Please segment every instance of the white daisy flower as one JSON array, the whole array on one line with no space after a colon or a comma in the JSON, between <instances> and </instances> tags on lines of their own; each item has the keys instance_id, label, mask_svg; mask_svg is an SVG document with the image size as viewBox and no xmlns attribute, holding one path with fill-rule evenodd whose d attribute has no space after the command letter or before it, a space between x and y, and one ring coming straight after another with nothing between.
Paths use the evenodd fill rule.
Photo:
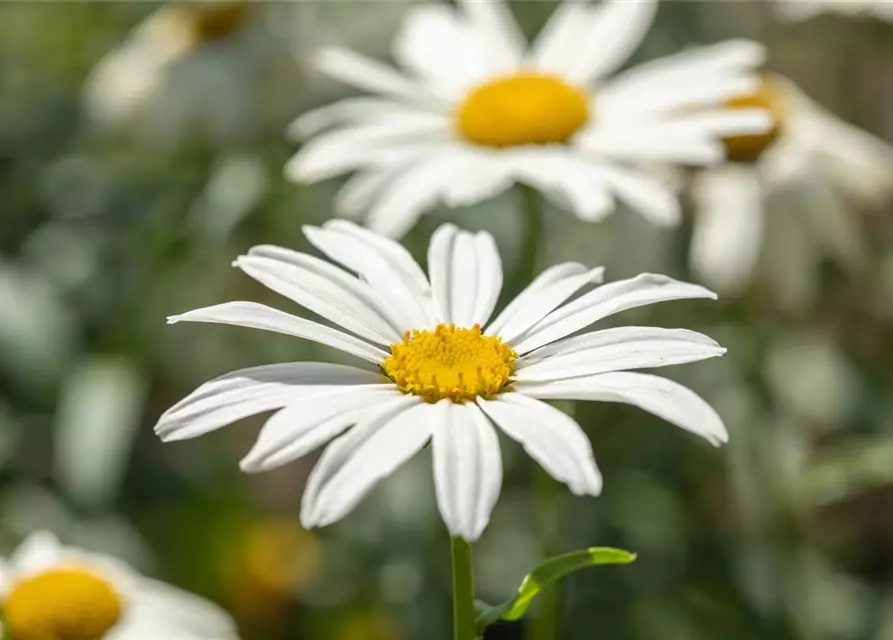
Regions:
<instances>
[{"instance_id":1,"label":"white daisy flower","mask_svg":"<svg viewBox=\"0 0 893 640\"><path fill-rule=\"evenodd\" d=\"M790 289L792 300L825 254L837 260L842 266L858 266L864 254L864 239L851 207L852 202L874 205L893 194L893 147L865 132L846 123L815 103L784 77L767 75L759 91L733 100L727 106L746 108L765 106L773 115L775 123L771 131L763 135L730 137L725 140L730 164L700 171L693 179L692 192L696 216L690 257L693 270L703 282L725 293L738 292L746 285L763 253L767 267L772 267L780 292Z\"/></svg>"},{"instance_id":2,"label":"white daisy flower","mask_svg":"<svg viewBox=\"0 0 893 640\"><path fill-rule=\"evenodd\" d=\"M203 136L217 142L253 133L260 124L261 98L272 74L285 64L292 74L295 66L287 48L273 37L264 22L270 9L257 3L222 0L164 6L151 14L99 62L88 78L84 88L84 107L91 121L103 127L132 129L149 140L175 144L190 136Z\"/></svg>"},{"instance_id":3,"label":"white daisy flower","mask_svg":"<svg viewBox=\"0 0 893 640\"><path fill-rule=\"evenodd\" d=\"M249 472L268 470L295 460L331 440L309 477L301 508L301 521L307 527L325 526L344 517L376 483L431 442L439 510L451 533L473 541L482 534L501 489L502 467L496 427L518 442L546 471L579 495L598 495L603 484L587 437L572 418L542 400L564 399L613 401L636 405L718 445L728 438L718 415L695 393L668 379L631 370L689 362L721 355L725 350L705 335L679 329L620 327L575 335L598 320L622 310L667 300L716 297L707 289L649 273L579 293L601 282L602 270L567 262L547 269L490 322L502 285L502 264L493 238L485 232L473 234L445 224L433 235L428 252L428 277L401 245L345 220L304 228L311 243L345 270L317 257L273 246L257 246L234 263L251 277L341 328L337 329L251 302L230 302L173 316L169 322L210 322L250 327L301 337L341 350L367 362L366 368L314 362L276 364L240 370L208 382L163 414L154 430L166 441L194 438L250 415L276 409L240 467Z\"/></svg>"},{"instance_id":4,"label":"white daisy flower","mask_svg":"<svg viewBox=\"0 0 893 640\"><path fill-rule=\"evenodd\" d=\"M893 22L893 1L889 0L775 0L774 7L778 16L785 20L796 21L803 21L824 13L831 13L849 17L861 15L872 16L882 20Z\"/></svg>"},{"instance_id":5,"label":"white daisy flower","mask_svg":"<svg viewBox=\"0 0 893 640\"><path fill-rule=\"evenodd\" d=\"M458 0L458 8L432 4L411 9L392 49L401 71L344 49L326 48L317 59L322 70L333 77L377 96L347 99L305 114L291 126L295 137L313 137L285 167L292 180L312 182L355 171L336 199L336 212L347 218L366 213L369 227L392 238L402 236L422 214L440 201L451 207L468 205L495 196L516 182L528 183L584 220L599 220L614 210L616 197L660 225L677 224L680 206L671 190L630 165L650 161L707 165L724 159L718 136L766 131L771 124L765 111L734 111L709 107L759 85L751 70L763 63L764 49L750 41L733 41L681 53L611 76L641 42L656 12L657 0L606 0L596 5L572 1L562 2L529 50L505 3Z\"/></svg>"},{"instance_id":6,"label":"white daisy flower","mask_svg":"<svg viewBox=\"0 0 893 640\"><path fill-rule=\"evenodd\" d=\"M160 582L144 577L116 558L64 546L49 532L40 532L29 536L6 562L0 558L0 609L5 627L0 630L0 636L15 640L77 639L85 640L238 640L238 633L229 615L208 601Z\"/></svg>"}]
</instances>

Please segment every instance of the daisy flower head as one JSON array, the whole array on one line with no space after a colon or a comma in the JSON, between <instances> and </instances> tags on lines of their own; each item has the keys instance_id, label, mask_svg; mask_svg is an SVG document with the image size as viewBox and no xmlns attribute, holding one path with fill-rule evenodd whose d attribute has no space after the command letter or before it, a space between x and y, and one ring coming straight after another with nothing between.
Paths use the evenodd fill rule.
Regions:
<instances>
[{"instance_id":1,"label":"daisy flower head","mask_svg":"<svg viewBox=\"0 0 893 640\"><path fill-rule=\"evenodd\" d=\"M62 545L50 532L37 532L26 539L7 561L0 560L0 610L3 622L0 637L10 640L157 640L164 638L175 640L238 640L238 633L229 615L208 601L160 582L144 577L118 559Z\"/></svg>"},{"instance_id":2,"label":"daisy flower head","mask_svg":"<svg viewBox=\"0 0 893 640\"><path fill-rule=\"evenodd\" d=\"M859 265L865 253L864 240L851 204L877 205L893 195L893 146L843 121L814 102L786 78L776 75L765 75L758 90L727 101L726 107L748 109L759 106L771 112L774 126L764 134L725 137L729 164L702 169L693 178L691 193L696 212L690 257L693 270L703 282L727 294L742 291L763 256L773 286L793 302L807 294L819 262L827 255L846 268Z\"/></svg>"},{"instance_id":3,"label":"daisy flower head","mask_svg":"<svg viewBox=\"0 0 893 640\"><path fill-rule=\"evenodd\" d=\"M435 232L429 246L427 275L400 244L346 220L332 220L320 227L305 227L306 238L332 261L274 246L257 246L234 263L248 275L340 328L318 323L251 302L230 302L173 316L169 321L221 323L267 330L312 340L355 356L367 366L359 367L313 362L273 364L236 371L206 383L162 415L154 430L165 441L194 438L250 415L275 410L240 467L253 473L284 465L330 441L312 471L302 498L301 521L307 527L328 525L346 516L374 485L431 442L437 505L451 534L475 541L485 528L501 488L502 466L497 429L519 443L543 468L577 495L598 495L603 484L588 439L574 419L543 401L554 399L602 400L636 405L718 445L728 439L722 421L703 399L674 381L634 370L695 361L721 355L725 350L705 335L679 329L624 327L581 333L596 321L625 309L676 299L716 297L705 288L650 274L599 286L603 272L577 263L561 263L546 270L491 321L502 286L502 264L493 237L444 225Z\"/></svg>"},{"instance_id":4,"label":"daisy flower head","mask_svg":"<svg viewBox=\"0 0 893 640\"><path fill-rule=\"evenodd\" d=\"M458 0L457 7L433 4L411 8L392 48L399 70L341 48L322 50L317 62L326 74L375 95L349 98L304 114L292 125L292 134L309 140L285 168L289 178L306 183L354 172L335 200L336 213L345 217L364 216L373 231L400 238L422 214L440 202L452 207L470 205L500 193L516 182L527 183L584 220L598 221L613 211L617 198L660 225L678 223L680 206L671 190L632 166L641 162L708 164L724 159L719 136L761 132L770 126L768 115L758 109L732 111L712 106L731 96L754 88L759 80L752 71L764 61L763 47L750 41L732 41L685 52L614 74L644 38L657 9L658 0L607 0L597 3L562 1L535 41L528 48L505 2Z\"/></svg>"}]
</instances>

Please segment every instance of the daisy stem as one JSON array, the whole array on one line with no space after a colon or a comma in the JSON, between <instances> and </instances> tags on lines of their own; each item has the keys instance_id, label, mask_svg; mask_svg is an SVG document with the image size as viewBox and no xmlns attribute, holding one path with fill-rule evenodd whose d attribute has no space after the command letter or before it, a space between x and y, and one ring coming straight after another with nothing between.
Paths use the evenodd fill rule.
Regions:
<instances>
[{"instance_id":1,"label":"daisy stem","mask_svg":"<svg viewBox=\"0 0 893 640\"><path fill-rule=\"evenodd\" d=\"M537 275L540 268L540 255L542 251L542 241L544 228L544 201L537 190L527 185L518 184L523 202L524 231L519 278L520 282L528 285Z\"/></svg>"},{"instance_id":2,"label":"daisy stem","mask_svg":"<svg viewBox=\"0 0 893 640\"><path fill-rule=\"evenodd\" d=\"M451 542L454 610L454 640L479 640L475 623L474 594L472 556L471 546L461 538L455 537Z\"/></svg>"}]
</instances>

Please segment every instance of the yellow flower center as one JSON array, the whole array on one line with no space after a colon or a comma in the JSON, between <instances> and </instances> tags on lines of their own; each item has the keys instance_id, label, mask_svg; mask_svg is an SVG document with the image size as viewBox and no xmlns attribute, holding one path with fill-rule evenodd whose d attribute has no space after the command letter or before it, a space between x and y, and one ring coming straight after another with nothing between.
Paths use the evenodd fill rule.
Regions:
<instances>
[{"instance_id":1,"label":"yellow flower center","mask_svg":"<svg viewBox=\"0 0 893 640\"><path fill-rule=\"evenodd\" d=\"M383 372L405 393L422 396L431 403L449 397L455 401L471 400L478 396L493 397L505 387L514 370L514 364L517 354L498 337L483 336L479 324L471 328L459 328L454 325L439 324L434 330L406 331L403 343L391 344L391 354L382 365Z\"/></svg>"},{"instance_id":2,"label":"yellow flower center","mask_svg":"<svg viewBox=\"0 0 893 640\"><path fill-rule=\"evenodd\" d=\"M773 122L773 127L766 132L759 134L724 137L722 141L726 149L727 160L731 162L755 162L782 135L783 123L786 109L782 89L774 82L767 78L763 78L761 85L757 91L752 94L734 98L726 102L724 106L733 109L750 109L759 108L767 110L771 115Z\"/></svg>"},{"instance_id":3,"label":"yellow flower center","mask_svg":"<svg viewBox=\"0 0 893 640\"><path fill-rule=\"evenodd\" d=\"M472 89L456 112L456 127L463 138L475 144L497 148L526 145L566 143L590 118L589 96L583 91L554 76L532 72L525 72L491 81Z\"/></svg>"},{"instance_id":4,"label":"yellow flower center","mask_svg":"<svg viewBox=\"0 0 893 640\"><path fill-rule=\"evenodd\" d=\"M225 38L234 33L248 22L252 9L251 2L225 1L217 2L201 2L189 8L188 13L184 16L185 26L194 45Z\"/></svg>"},{"instance_id":5,"label":"yellow flower center","mask_svg":"<svg viewBox=\"0 0 893 640\"><path fill-rule=\"evenodd\" d=\"M106 581L84 570L69 568L51 570L35 575L16 584L3 603L3 614L12 640L100 640L116 625L122 613L123 603L114 588Z\"/></svg>"}]
</instances>

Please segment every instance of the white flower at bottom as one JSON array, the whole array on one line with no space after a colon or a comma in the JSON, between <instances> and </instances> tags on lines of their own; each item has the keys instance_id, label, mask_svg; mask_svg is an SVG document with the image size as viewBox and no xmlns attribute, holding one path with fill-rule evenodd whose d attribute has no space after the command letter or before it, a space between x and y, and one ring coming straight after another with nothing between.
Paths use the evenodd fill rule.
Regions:
<instances>
[{"instance_id":1,"label":"white flower at bottom","mask_svg":"<svg viewBox=\"0 0 893 640\"><path fill-rule=\"evenodd\" d=\"M193 438L250 415L275 409L241 467L251 472L274 468L304 455L331 440L310 475L302 500L301 520L308 527L327 525L345 516L373 486L431 441L437 504L451 533L474 541L484 530L501 488L502 466L496 427L521 444L530 456L578 495L598 495L603 484L587 437L571 417L542 401L550 399L602 400L636 405L718 445L728 438L718 415L695 393L668 379L629 370L689 362L721 355L725 351L707 336L688 331L646 327L624 327L573 335L600 319L626 309L673 299L716 297L704 288L649 273L582 292L601 281L602 271L574 263L562 263L544 271L488 325L502 286L502 264L493 237L444 225L433 235L428 252L428 277L401 245L347 221L333 220L320 227L305 227L306 237L322 252L360 277L316 257L273 246L257 246L234 264L262 283L344 329L336 329L251 302L231 302L173 316L169 322L192 321L245 326L297 336L339 349L369 363L367 368L312 362L276 364L235 371L203 385L162 415L154 430L166 441Z\"/></svg>"},{"instance_id":2,"label":"white flower at bottom","mask_svg":"<svg viewBox=\"0 0 893 640\"><path fill-rule=\"evenodd\" d=\"M658 7L657 0L606 0L597 4L572 0L562 2L529 48L506 3L499 0L460 0L453 5L427 4L412 7L392 47L399 70L341 48L324 49L318 63L326 74L371 94L347 99L302 115L291 128L296 137L311 138L285 168L293 180L313 182L356 171L339 193L334 208L343 217L366 215L370 228L396 238L407 232L422 214L441 202L451 207L471 205L498 195L516 182L527 183L585 221L598 221L611 214L618 199L661 226L679 224L679 204L672 191L635 166L650 161L703 165L723 161L722 136L764 131L771 124L763 110L735 111L715 107L718 102L758 86L755 70L764 60L764 48L755 42L735 40L684 52L615 73L646 36Z\"/></svg>"},{"instance_id":3,"label":"white flower at bottom","mask_svg":"<svg viewBox=\"0 0 893 640\"><path fill-rule=\"evenodd\" d=\"M7 561L0 560L0 609L4 623L0 638L11 640L236 640L240 637L229 615L208 601L160 582L143 577L121 561L111 557L61 545L51 533L41 532L30 536Z\"/></svg>"},{"instance_id":4,"label":"white flower at bottom","mask_svg":"<svg viewBox=\"0 0 893 640\"><path fill-rule=\"evenodd\" d=\"M852 202L874 205L893 195L893 147L845 122L812 101L784 77L767 75L759 92L734 99L728 106L745 108L766 107L773 115L776 124L770 132L757 136L741 136L725 139L730 164L701 170L693 179L692 192L696 218L690 257L693 270L708 285L726 293L736 293L745 287L762 256L776 291L794 303L804 297L819 261L827 254L846 267L858 265L864 257L864 240L851 206Z\"/></svg>"}]
</instances>

